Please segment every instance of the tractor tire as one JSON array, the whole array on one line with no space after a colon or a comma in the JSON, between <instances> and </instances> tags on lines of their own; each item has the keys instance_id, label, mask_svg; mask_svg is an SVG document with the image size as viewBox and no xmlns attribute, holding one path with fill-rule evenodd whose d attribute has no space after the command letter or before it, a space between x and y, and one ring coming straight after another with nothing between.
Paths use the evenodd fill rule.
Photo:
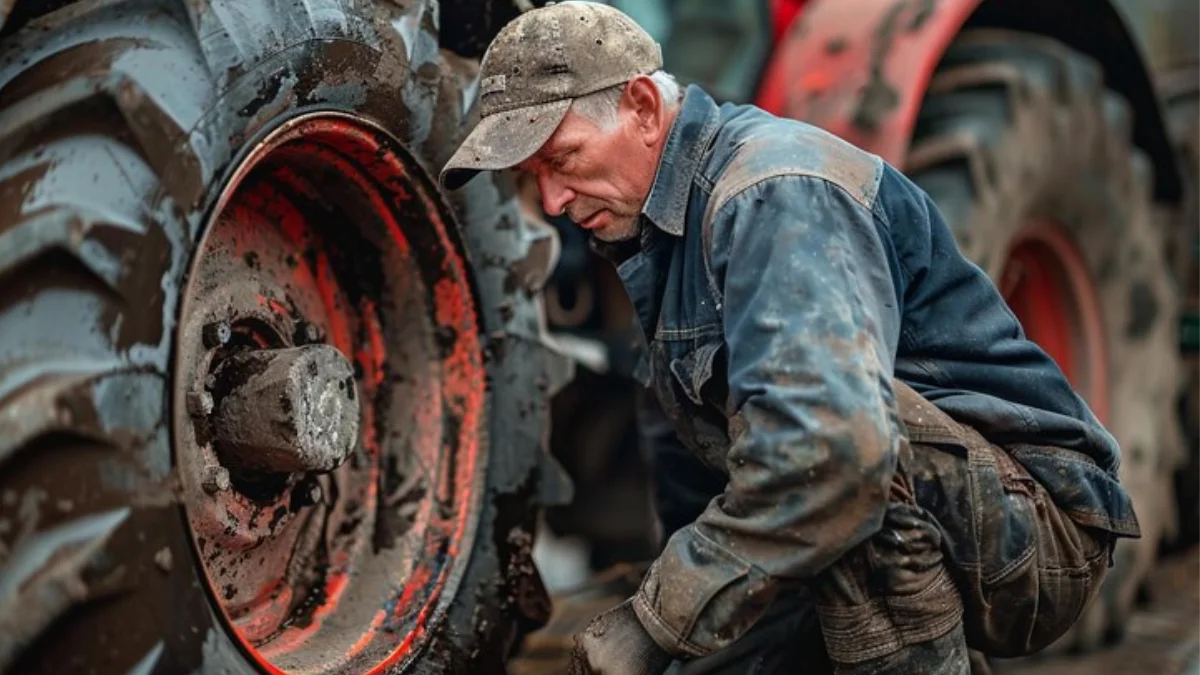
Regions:
<instances>
[{"instance_id":1,"label":"tractor tire","mask_svg":"<svg viewBox=\"0 0 1200 675\"><path fill-rule=\"evenodd\" d=\"M1197 349L1197 318L1200 314L1200 90L1196 89L1195 73L1191 72L1183 87L1166 95L1166 115L1169 128L1179 153L1185 181L1185 200L1177 221L1176 234L1171 246L1174 273L1185 299L1183 311L1187 328L1183 334L1184 362L1187 381L1179 399L1178 410L1185 436L1186 459L1175 476L1176 501L1179 507L1178 532L1171 546L1172 551L1187 549L1200 541L1200 353Z\"/></svg>"},{"instance_id":2,"label":"tractor tire","mask_svg":"<svg viewBox=\"0 0 1200 675\"><path fill-rule=\"evenodd\" d=\"M1177 428L1174 416L1179 374L1176 322L1178 299L1164 256L1167 229L1151 202L1152 169L1145 155L1131 143L1131 110L1122 98L1104 86L1101 70L1091 59L1045 37L998 29L968 29L958 36L937 68L918 118L906 171L934 199L954 232L962 250L995 280L1031 338L1039 342L1059 363L1123 449L1120 478L1132 497L1142 530L1142 539L1120 541L1103 591L1061 644L1087 649L1121 638L1140 586L1154 564L1159 543L1174 519L1171 478L1177 456Z\"/></svg>"},{"instance_id":3,"label":"tractor tire","mask_svg":"<svg viewBox=\"0 0 1200 675\"><path fill-rule=\"evenodd\" d=\"M0 672L13 674L496 673L522 635L547 620L548 602L530 555L538 501L564 498L546 451L549 395L570 372L544 344L539 295L549 243L520 219L510 179L481 177L456 195L441 195L432 179L471 123L475 65L438 48L436 2L217 0L86 0L34 16L0 42ZM354 380L337 380L337 401L362 401L351 457L335 471L258 471L211 414L225 414L225 377L268 378L261 370L218 369L259 348L281 354L340 353ZM257 565L280 567L254 597ZM241 528L260 534L221 550L214 541L241 535ZM227 528L198 536L197 524L212 516ZM282 558L265 554L285 536L293 537ZM202 305L226 318L200 324Z\"/></svg>"}]
</instances>

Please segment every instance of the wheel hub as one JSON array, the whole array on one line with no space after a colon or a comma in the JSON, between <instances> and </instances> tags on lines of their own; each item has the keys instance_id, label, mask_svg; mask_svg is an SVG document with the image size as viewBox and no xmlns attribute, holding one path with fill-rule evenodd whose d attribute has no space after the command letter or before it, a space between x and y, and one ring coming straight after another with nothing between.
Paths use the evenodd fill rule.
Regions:
<instances>
[{"instance_id":1,"label":"wheel hub","mask_svg":"<svg viewBox=\"0 0 1200 675\"><path fill-rule=\"evenodd\" d=\"M351 364L340 351L328 345L307 345L293 348L245 351L233 354L217 367L221 381L218 387L226 393L216 402L213 423L215 445L224 465L238 468L245 474L310 472L328 472L337 468L347 459L357 439L360 412Z\"/></svg>"},{"instance_id":2,"label":"wheel hub","mask_svg":"<svg viewBox=\"0 0 1200 675\"><path fill-rule=\"evenodd\" d=\"M453 593L481 497L480 442L484 379L474 300L461 250L430 185L388 136L362 123L335 115L316 115L289 123L259 144L230 180L199 245L185 292L177 340L174 434L182 494L199 561L218 611L249 657L267 672L294 674L379 673L414 658Z\"/></svg>"}]
</instances>

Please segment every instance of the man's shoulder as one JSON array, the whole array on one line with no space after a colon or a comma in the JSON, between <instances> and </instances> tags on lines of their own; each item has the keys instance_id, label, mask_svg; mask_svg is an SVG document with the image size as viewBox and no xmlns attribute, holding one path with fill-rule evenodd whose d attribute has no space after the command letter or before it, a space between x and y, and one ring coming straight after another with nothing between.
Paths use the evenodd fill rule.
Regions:
<instances>
[{"instance_id":1,"label":"man's shoulder","mask_svg":"<svg viewBox=\"0 0 1200 675\"><path fill-rule=\"evenodd\" d=\"M874 208L884 167L881 159L820 128L803 122L777 117L755 107L725 105L722 109L723 124L714 141L713 151L705 173L712 186L712 193L707 211L714 214L731 198L762 181L783 176L805 176L823 180L843 190L867 209Z\"/></svg>"}]
</instances>

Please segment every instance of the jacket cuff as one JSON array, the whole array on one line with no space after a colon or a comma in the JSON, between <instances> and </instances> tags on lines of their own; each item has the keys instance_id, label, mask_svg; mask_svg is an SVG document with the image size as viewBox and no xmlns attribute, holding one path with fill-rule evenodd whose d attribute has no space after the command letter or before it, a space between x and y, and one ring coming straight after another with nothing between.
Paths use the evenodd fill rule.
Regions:
<instances>
[{"instance_id":1,"label":"jacket cuff","mask_svg":"<svg viewBox=\"0 0 1200 675\"><path fill-rule=\"evenodd\" d=\"M710 652L690 643L685 639L660 616L643 592L639 590L632 599L632 607L640 623L658 646L666 652L674 656L704 657Z\"/></svg>"},{"instance_id":2,"label":"jacket cuff","mask_svg":"<svg viewBox=\"0 0 1200 675\"><path fill-rule=\"evenodd\" d=\"M725 547L720 545L690 525L676 532L661 555L649 569L632 601L633 608L642 625L660 647L675 656L702 657L723 649L741 637L767 609L776 590L763 573Z\"/></svg>"}]
</instances>

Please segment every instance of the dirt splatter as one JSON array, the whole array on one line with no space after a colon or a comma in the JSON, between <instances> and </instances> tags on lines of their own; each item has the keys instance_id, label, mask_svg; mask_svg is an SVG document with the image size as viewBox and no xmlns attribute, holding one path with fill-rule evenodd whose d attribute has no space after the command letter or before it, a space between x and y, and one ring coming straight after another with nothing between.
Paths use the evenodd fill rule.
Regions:
<instances>
[{"instance_id":1,"label":"dirt splatter","mask_svg":"<svg viewBox=\"0 0 1200 675\"><path fill-rule=\"evenodd\" d=\"M909 31L916 31L927 22L934 10L933 0L896 0L880 22L874 33L868 65L869 77L853 118L853 124L863 131L872 132L880 127L884 118L898 106L900 100L899 91L886 79L885 70L898 32L906 26ZM910 19L905 26L901 19L906 12L910 12Z\"/></svg>"},{"instance_id":2,"label":"dirt splatter","mask_svg":"<svg viewBox=\"0 0 1200 675\"><path fill-rule=\"evenodd\" d=\"M173 567L173 556L170 547L163 547L154 555L154 561L157 567L164 573L169 573Z\"/></svg>"}]
</instances>

